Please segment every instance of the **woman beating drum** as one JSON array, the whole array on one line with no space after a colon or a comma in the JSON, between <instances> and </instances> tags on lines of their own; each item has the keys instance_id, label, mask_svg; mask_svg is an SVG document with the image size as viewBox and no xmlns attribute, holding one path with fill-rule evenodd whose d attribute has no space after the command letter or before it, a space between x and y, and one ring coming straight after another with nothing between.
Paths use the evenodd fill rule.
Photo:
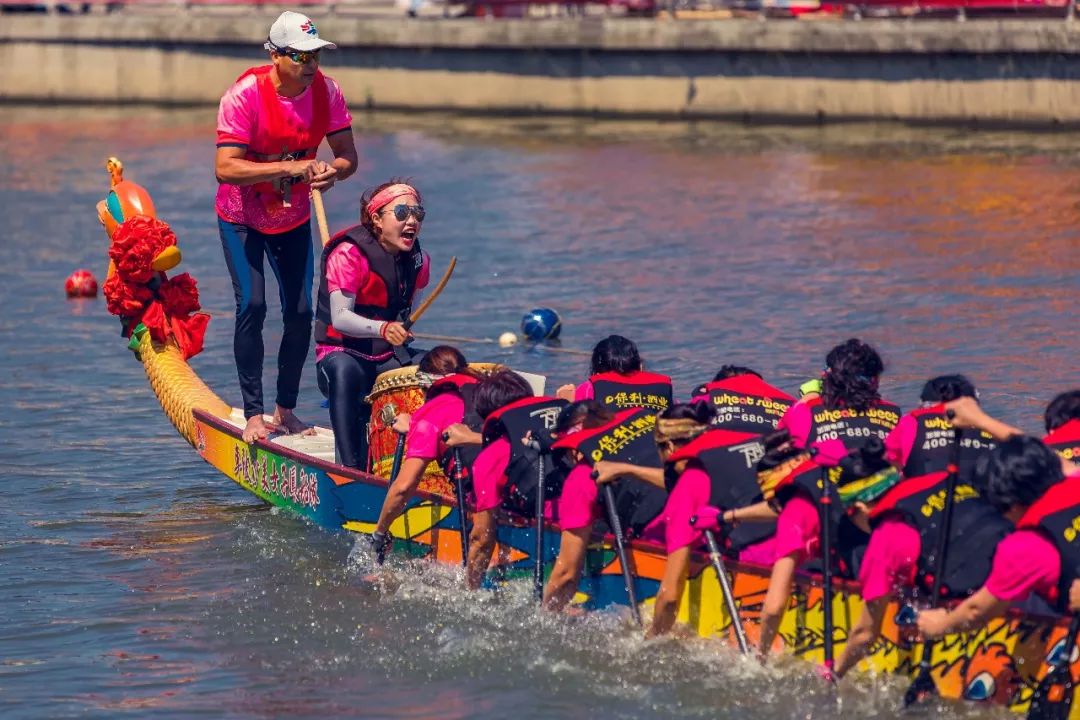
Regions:
<instances>
[{"instance_id":1,"label":"woman beating drum","mask_svg":"<svg viewBox=\"0 0 1080 720\"><path fill-rule=\"evenodd\" d=\"M372 411L364 400L379 373L413 363L420 352L405 346L411 335L402 323L408 316L418 292L429 283L430 257L421 250L418 240L425 214L419 191L405 182L391 181L363 193L360 223L337 234L324 247L321 260L321 280L315 322L317 372L320 389L329 401L329 409L339 463L352 467L366 467L368 451L366 428Z\"/></svg>"}]
</instances>

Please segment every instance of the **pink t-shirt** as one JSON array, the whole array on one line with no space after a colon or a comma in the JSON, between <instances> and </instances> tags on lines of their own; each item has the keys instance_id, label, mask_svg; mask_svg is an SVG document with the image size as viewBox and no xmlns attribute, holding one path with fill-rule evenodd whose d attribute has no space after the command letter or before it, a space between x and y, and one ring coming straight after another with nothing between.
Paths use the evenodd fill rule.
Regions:
<instances>
[{"instance_id":1,"label":"pink t-shirt","mask_svg":"<svg viewBox=\"0 0 1080 720\"><path fill-rule=\"evenodd\" d=\"M449 426L462 421L465 409L463 400L457 393L445 392L422 405L411 417L406 443L406 458L418 458L430 461L442 455L441 435Z\"/></svg>"},{"instance_id":2,"label":"pink t-shirt","mask_svg":"<svg viewBox=\"0 0 1080 720\"><path fill-rule=\"evenodd\" d=\"M338 291L354 293L366 283L370 272L370 265L365 255L354 244L346 242L339 245L332 251L327 259L325 281L328 294ZM426 287L430 280L430 257L424 251L422 265L416 279L416 289L420 290ZM346 349L338 346L316 343L316 361L322 360L328 354Z\"/></svg>"},{"instance_id":3,"label":"pink t-shirt","mask_svg":"<svg viewBox=\"0 0 1080 720\"><path fill-rule=\"evenodd\" d=\"M594 387L590 380L586 380L575 388L574 402L591 400L595 399L595 392Z\"/></svg>"},{"instance_id":4,"label":"pink t-shirt","mask_svg":"<svg viewBox=\"0 0 1080 720\"><path fill-rule=\"evenodd\" d=\"M511 448L508 440L503 437L492 442L480 452L473 464L473 479L475 499L475 512L482 512L497 509L505 498L506 487L508 479L506 473L511 457ZM545 519L552 520L555 504L551 499L546 499L544 509Z\"/></svg>"},{"instance_id":5,"label":"pink t-shirt","mask_svg":"<svg viewBox=\"0 0 1080 720\"><path fill-rule=\"evenodd\" d=\"M557 503L557 507L559 522L563 530L576 530L591 526L601 516L597 500L598 494L598 486L591 476L592 467L586 463L578 463L568 475Z\"/></svg>"},{"instance_id":6,"label":"pink t-shirt","mask_svg":"<svg viewBox=\"0 0 1080 720\"><path fill-rule=\"evenodd\" d=\"M819 553L820 531L819 511L813 502L799 491L784 506L778 518L775 539L775 560L795 552L797 566Z\"/></svg>"},{"instance_id":7,"label":"pink t-shirt","mask_svg":"<svg viewBox=\"0 0 1080 720\"><path fill-rule=\"evenodd\" d=\"M690 525L690 519L708 504L711 488L710 478L704 470L696 467L688 467L680 476L668 498L661 516L663 520L665 545L668 554L683 548L697 546L702 540L702 532Z\"/></svg>"},{"instance_id":8,"label":"pink t-shirt","mask_svg":"<svg viewBox=\"0 0 1080 720\"><path fill-rule=\"evenodd\" d=\"M806 448L810 438L813 416L811 408L805 402L797 402L788 409L777 425L777 429L788 429L795 447ZM812 444L818 451L818 462L828 465L835 465L848 454L848 449L842 440L836 439L827 439Z\"/></svg>"},{"instance_id":9,"label":"pink t-shirt","mask_svg":"<svg viewBox=\"0 0 1080 720\"><path fill-rule=\"evenodd\" d=\"M307 221L310 216L310 201L308 195L298 186L294 186L289 208L279 204L269 205L261 200L253 186L243 186L221 183L216 194L216 209L219 217L228 222L242 224L266 233L279 233L288 231ZM258 132L260 99L255 75L247 75L231 86L220 101L217 125L217 146L248 146ZM326 81L329 109L328 135L351 127L351 117L339 86L333 79L324 76ZM306 127L312 123L314 114L311 88L294 97L277 96L287 118L293 124Z\"/></svg>"},{"instance_id":10,"label":"pink t-shirt","mask_svg":"<svg viewBox=\"0 0 1080 720\"><path fill-rule=\"evenodd\" d=\"M986 590L999 600L1011 602L1023 602L1033 591L1048 600L1052 597L1060 580L1060 555L1053 543L1036 530L1020 529L1006 536L997 546L990 573L985 583Z\"/></svg>"},{"instance_id":11,"label":"pink t-shirt","mask_svg":"<svg viewBox=\"0 0 1080 720\"><path fill-rule=\"evenodd\" d=\"M921 540L917 530L908 524L896 519L885 519L873 530L859 570L859 579L862 589L862 598L867 603L892 594L900 587L909 587L914 584L918 558L921 550Z\"/></svg>"},{"instance_id":12,"label":"pink t-shirt","mask_svg":"<svg viewBox=\"0 0 1080 720\"><path fill-rule=\"evenodd\" d=\"M898 423L885 439L886 458L890 463L899 468L903 468L906 464L913 448L918 427L918 420L913 416L909 414L903 416Z\"/></svg>"},{"instance_id":13,"label":"pink t-shirt","mask_svg":"<svg viewBox=\"0 0 1080 720\"><path fill-rule=\"evenodd\" d=\"M504 437L492 442L480 452L473 464L473 484L476 501L474 510L481 512L495 509L501 505L507 479L505 474L511 455L510 442Z\"/></svg>"}]
</instances>

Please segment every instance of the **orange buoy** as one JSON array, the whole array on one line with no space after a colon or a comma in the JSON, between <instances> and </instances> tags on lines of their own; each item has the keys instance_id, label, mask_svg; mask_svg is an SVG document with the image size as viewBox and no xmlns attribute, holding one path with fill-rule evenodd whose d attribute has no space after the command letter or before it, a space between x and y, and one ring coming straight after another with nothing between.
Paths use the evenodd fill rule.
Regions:
<instances>
[{"instance_id":1,"label":"orange buoy","mask_svg":"<svg viewBox=\"0 0 1080 720\"><path fill-rule=\"evenodd\" d=\"M96 279L90 271L83 269L78 269L69 275L65 283L65 289L66 293L69 298L92 298L97 296L98 290L98 284Z\"/></svg>"}]
</instances>

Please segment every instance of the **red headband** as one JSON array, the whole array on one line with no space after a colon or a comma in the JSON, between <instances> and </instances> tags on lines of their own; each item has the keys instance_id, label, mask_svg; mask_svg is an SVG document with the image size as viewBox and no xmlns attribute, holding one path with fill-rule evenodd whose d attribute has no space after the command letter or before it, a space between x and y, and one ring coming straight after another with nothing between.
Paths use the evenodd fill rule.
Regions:
<instances>
[{"instance_id":1,"label":"red headband","mask_svg":"<svg viewBox=\"0 0 1080 720\"><path fill-rule=\"evenodd\" d=\"M366 209L369 216L374 216L376 212L386 206L396 198L411 194L415 196L419 199L420 195L412 186L402 183L397 183L389 186L376 193L366 205Z\"/></svg>"}]
</instances>

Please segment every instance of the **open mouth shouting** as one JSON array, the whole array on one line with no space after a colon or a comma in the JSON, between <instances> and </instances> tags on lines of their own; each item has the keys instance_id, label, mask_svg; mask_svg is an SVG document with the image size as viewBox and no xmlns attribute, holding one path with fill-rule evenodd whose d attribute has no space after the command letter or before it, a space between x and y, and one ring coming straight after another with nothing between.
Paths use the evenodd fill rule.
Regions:
<instances>
[{"instance_id":1,"label":"open mouth shouting","mask_svg":"<svg viewBox=\"0 0 1080 720\"><path fill-rule=\"evenodd\" d=\"M419 227L412 223L401 230L400 237L403 245L405 245L406 249L410 249L417 240L419 232Z\"/></svg>"}]
</instances>

